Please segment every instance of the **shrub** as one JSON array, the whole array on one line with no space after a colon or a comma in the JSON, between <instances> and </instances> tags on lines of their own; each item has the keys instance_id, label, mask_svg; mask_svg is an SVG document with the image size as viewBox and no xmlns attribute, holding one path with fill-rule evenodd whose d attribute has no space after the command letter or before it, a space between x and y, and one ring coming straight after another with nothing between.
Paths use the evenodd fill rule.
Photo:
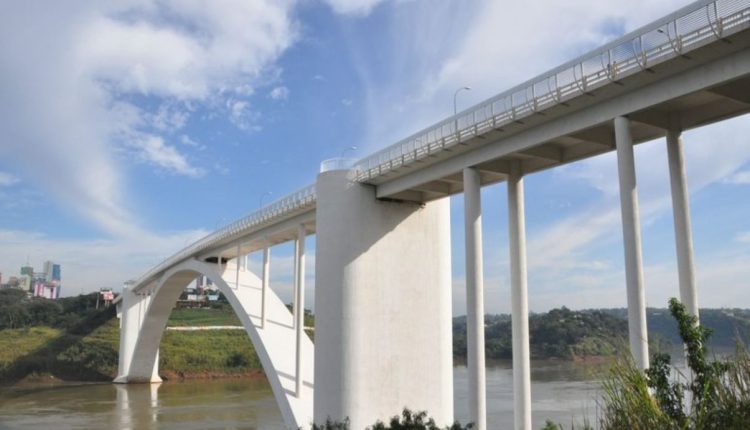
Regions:
<instances>
[{"instance_id":1,"label":"shrub","mask_svg":"<svg viewBox=\"0 0 750 430\"><path fill-rule=\"evenodd\" d=\"M698 324L697 318L688 314L683 305L673 298L669 303L670 314L677 320L680 336L685 345L688 366L691 374L690 381L684 383L685 378L673 367L669 355L658 353L653 355L650 368L643 372L638 370L631 359L623 359L614 366L603 383L604 392L600 425L601 429L675 429L702 430L721 429L726 430L750 428L750 358L746 349L738 345L735 355L725 360L708 361L706 346L710 336L710 331Z\"/></svg>"},{"instance_id":2,"label":"shrub","mask_svg":"<svg viewBox=\"0 0 750 430\"><path fill-rule=\"evenodd\" d=\"M367 428L371 430L469 430L474 428L473 424L469 424L465 427L456 422L452 425L444 428L438 427L433 419L428 417L425 411L415 413L406 408L402 411L401 416L396 415L391 418L388 425L378 420L372 427ZM325 424L312 426L313 430L350 430L348 418L343 421L336 422L328 419Z\"/></svg>"}]
</instances>

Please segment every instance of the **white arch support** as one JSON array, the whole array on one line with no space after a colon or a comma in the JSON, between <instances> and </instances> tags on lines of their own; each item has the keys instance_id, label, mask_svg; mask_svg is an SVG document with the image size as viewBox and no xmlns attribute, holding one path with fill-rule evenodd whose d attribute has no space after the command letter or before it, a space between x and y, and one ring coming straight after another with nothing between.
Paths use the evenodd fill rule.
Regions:
<instances>
[{"instance_id":1,"label":"white arch support","mask_svg":"<svg viewBox=\"0 0 750 430\"><path fill-rule=\"evenodd\" d=\"M286 426L291 429L307 428L313 421L314 357L314 345L306 335L302 337L302 364L304 379L299 397L295 396L296 362L296 341L292 315L283 302L272 290L266 289L265 305L266 323L261 325L263 294L262 282L256 275L247 270L237 272L232 269L219 271L219 266L191 259L174 266L164 274L150 296L138 296L126 289L123 294L123 320L121 338L119 376L114 381L121 383L158 382L158 348L171 311L183 289L200 274L209 277L226 297L241 321L257 353L278 404ZM139 305L146 309L142 321L136 321ZM239 289L234 286L239 275ZM128 314L128 309L133 309L134 313Z\"/></svg>"}]
</instances>

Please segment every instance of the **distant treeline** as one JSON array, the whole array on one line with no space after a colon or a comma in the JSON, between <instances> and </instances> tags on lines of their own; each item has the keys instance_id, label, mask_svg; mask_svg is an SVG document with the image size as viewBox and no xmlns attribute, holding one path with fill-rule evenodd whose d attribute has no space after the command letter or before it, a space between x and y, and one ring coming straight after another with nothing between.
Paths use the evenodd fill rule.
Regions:
<instances>
[{"instance_id":1,"label":"distant treeline","mask_svg":"<svg viewBox=\"0 0 750 430\"><path fill-rule=\"evenodd\" d=\"M530 346L532 358L542 359L547 358L574 359L595 356L612 356L628 342L627 309L598 309L575 311L562 307L545 313L531 314L529 323L530 331ZM747 345L750 338L750 310L740 309L701 309L700 314L701 323L713 331L709 347L725 349L733 348L738 340ZM512 359L511 315L498 315L486 315L485 320L485 341L487 357L495 359ZM681 345L677 324L666 309L648 308L647 319L650 343L653 349L667 350ZM466 357L466 318L462 316L453 320L454 356Z\"/></svg>"},{"instance_id":2,"label":"distant treeline","mask_svg":"<svg viewBox=\"0 0 750 430\"><path fill-rule=\"evenodd\" d=\"M11 288L0 289L0 329L13 329L43 326L58 328L66 330L82 329L81 324L93 318L97 321L90 321L97 325L115 315L114 306L106 311L96 310L97 297L98 293L68 297L52 300L41 298L29 298L25 291Z\"/></svg>"}]
</instances>

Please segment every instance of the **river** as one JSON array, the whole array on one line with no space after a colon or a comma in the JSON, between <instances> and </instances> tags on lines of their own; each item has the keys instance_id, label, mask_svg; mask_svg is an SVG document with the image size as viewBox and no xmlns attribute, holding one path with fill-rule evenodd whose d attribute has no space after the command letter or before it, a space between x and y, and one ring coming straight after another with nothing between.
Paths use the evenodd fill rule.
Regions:
<instances>
[{"instance_id":1,"label":"river","mask_svg":"<svg viewBox=\"0 0 750 430\"><path fill-rule=\"evenodd\" d=\"M265 380L225 379L178 382L148 385L80 384L65 383L52 385L38 384L0 388L0 429L182 429L283 429L282 420L269 386ZM597 381L603 370L603 366L555 361L533 361L532 366L532 396L534 429L542 428L546 419L551 419L569 428L573 419L579 424L585 417L594 418L596 411ZM487 365L487 385L488 429L511 429L513 421L512 373L509 361L492 361ZM454 370L454 394L456 419L463 423L467 422L467 368L458 365Z\"/></svg>"}]
</instances>

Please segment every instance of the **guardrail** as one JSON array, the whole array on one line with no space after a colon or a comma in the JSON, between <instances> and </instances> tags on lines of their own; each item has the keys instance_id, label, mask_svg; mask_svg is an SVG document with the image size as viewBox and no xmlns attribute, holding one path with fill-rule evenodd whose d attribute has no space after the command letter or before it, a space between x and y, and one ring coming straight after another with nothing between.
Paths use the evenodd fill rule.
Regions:
<instances>
[{"instance_id":1,"label":"guardrail","mask_svg":"<svg viewBox=\"0 0 750 430\"><path fill-rule=\"evenodd\" d=\"M244 217L237 220L198 240L177 253L166 259L143 275L135 283L137 289L164 270L185 259L193 256L205 250L227 242L264 226L292 216L300 212L314 207L316 200L315 184L312 184L283 197Z\"/></svg>"},{"instance_id":2,"label":"guardrail","mask_svg":"<svg viewBox=\"0 0 750 430\"><path fill-rule=\"evenodd\" d=\"M366 182L399 167L421 159L473 137L504 126L555 106L605 85L646 69L669 59L677 57L706 44L727 36L747 26L750 21L750 0L716 0L695 2L662 19L633 32L613 42L474 106L369 156L358 161L355 166L357 181Z\"/></svg>"}]
</instances>

